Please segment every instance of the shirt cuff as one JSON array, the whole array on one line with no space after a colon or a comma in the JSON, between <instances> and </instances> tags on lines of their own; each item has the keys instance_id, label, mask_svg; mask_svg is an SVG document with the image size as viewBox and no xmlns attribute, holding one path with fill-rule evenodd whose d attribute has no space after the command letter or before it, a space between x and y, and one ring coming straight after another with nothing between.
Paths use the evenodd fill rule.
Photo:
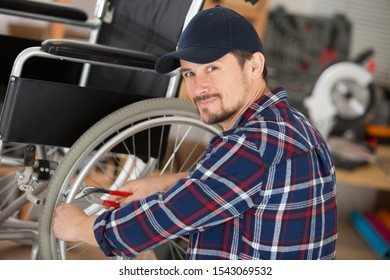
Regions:
<instances>
[{"instance_id":1,"label":"shirt cuff","mask_svg":"<svg viewBox=\"0 0 390 280\"><path fill-rule=\"evenodd\" d=\"M104 231L105 233L105 228L107 221L108 218L111 213L110 211L106 211L100 215L96 220L93 227L94 231L95 238L100 248L106 256L114 256L110 246L105 238Z\"/></svg>"}]
</instances>

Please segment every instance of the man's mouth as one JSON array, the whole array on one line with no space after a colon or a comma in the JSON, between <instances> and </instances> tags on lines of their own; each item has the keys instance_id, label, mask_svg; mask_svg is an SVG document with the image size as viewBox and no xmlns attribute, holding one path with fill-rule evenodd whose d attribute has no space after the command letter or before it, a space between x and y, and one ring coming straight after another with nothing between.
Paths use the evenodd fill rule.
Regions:
<instances>
[{"instance_id":1,"label":"man's mouth","mask_svg":"<svg viewBox=\"0 0 390 280\"><path fill-rule=\"evenodd\" d=\"M194 98L194 101L197 106L203 106L214 102L215 100L220 98L219 94L212 94L208 95L198 96Z\"/></svg>"}]
</instances>

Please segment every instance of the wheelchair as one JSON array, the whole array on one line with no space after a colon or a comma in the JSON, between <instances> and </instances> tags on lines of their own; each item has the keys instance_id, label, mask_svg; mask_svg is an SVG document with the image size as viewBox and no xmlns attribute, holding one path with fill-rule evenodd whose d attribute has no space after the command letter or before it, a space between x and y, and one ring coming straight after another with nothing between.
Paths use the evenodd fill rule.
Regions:
<instances>
[{"instance_id":1,"label":"wheelchair","mask_svg":"<svg viewBox=\"0 0 390 280\"><path fill-rule=\"evenodd\" d=\"M200 121L197 111L188 100L178 99L181 80L179 70L166 75L157 74L154 70L154 64L158 57L175 49L179 36L188 22L203 6L203 0L98 0L95 20L87 20L79 11L57 5L39 4L45 15L31 13L30 1L4 1L0 6L0 12L86 26L92 29L90 41L79 41L67 39L47 39L38 46L25 48L16 58L10 74L5 98L0 119L0 146L22 144L26 147L23 155L10 157L4 155L1 148L1 165L17 168L17 186L21 191L17 199L0 210L0 239L31 239L33 244L38 243L31 258L52 259L93 259L97 251L84 244L72 244L55 238L52 232L53 213L56 207L63 203L76 203L89 215L100 214L105 208L86 199L76 199L76 194L86 186L115 190L127 181L146 176L158 176L166 173L187 171L191 170L199 159L211 138L221 131L220 127L206 125ZM184 237L158 245L152 251L139 256L148 259L184 259L187 241ZM15 219L15 214L27 200L42 208L38 222L17 220L17 225L8 223L10 218ZM61 77L49 78L37 77L24 71L30 67L40 70L44 62L49 62L49 74L61 72ZM58 147L63 154L58 161L44 154L48 147ZM63 69L70 73L63 79ZM37 195L44 193L42 199Z\"/></svg>"}]
</instances>

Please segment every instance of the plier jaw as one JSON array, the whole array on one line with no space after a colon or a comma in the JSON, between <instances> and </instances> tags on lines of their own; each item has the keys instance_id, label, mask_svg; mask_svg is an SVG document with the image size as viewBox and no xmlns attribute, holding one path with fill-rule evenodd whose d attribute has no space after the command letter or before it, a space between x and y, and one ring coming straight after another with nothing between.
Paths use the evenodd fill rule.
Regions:
<instances>
[{"instance_id":1,"label":"plier jaw","mask_svg":"<svg viewBox=\"0 0 390 280\"><path fill-rule=\"evenodd\" d=\"M109 195L124 197L127 197L131 195L131 193L127 192L120 191L101 188L90 186L86 186L81 189L79 193L77 193L75 197L76 201L78 199L85 198L88 202L96 204L100 204L108 208L116 208L120 207L120 203L117 201L113 201L105 199ZM99 196L98 194L103 194Z\"/></svg>"}]
</instances>

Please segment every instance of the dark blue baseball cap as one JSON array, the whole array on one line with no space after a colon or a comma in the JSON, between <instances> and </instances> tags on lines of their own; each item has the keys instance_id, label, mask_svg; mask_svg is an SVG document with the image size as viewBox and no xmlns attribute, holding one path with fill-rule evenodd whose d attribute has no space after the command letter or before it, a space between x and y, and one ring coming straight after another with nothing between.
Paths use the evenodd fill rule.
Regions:
<instances>
[{"instance_id":1,"label":"dark blue baseball cap","mask_svg":"<svg viewBox=\"0 0 390 280\"><path fill-rule=\"evenodd\" d=\"M257 51L263 53L263 49L261 41L254 27L246 18L234 11L222 6L217 6L213 8L200 11L189 23L181 35L178 44L177 50L162 56L157 61L155 67L156 71L163 74L168 73L180 67L180 59L199 64L206 64L217 60L228 53L233 50Z\"/></svg>"}]
</instances>

